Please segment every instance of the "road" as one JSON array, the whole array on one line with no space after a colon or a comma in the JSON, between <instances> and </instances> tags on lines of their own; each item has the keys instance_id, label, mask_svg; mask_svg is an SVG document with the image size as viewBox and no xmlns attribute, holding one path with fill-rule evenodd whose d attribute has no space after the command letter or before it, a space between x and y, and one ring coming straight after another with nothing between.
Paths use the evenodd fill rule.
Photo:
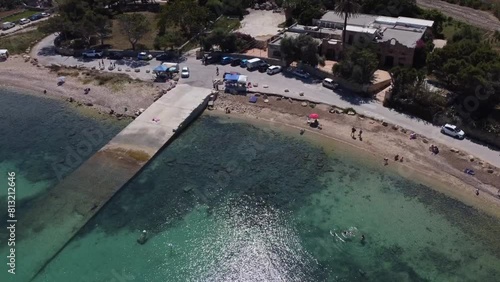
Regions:
<instances>
[{"instance_id":1,"label":"road","mask_svg":"<svg viewBox=\"0 0 500 282\"><path fill-rule=\"evenodd\" d=\"M319 81L304 81L281 73L271 76L257 71L251 72L239 67L209 65L205 66L191 54L187 54L185 61L181 62L181 67L186 66L190 68L191 76L186 79L181 79L179 83L187 84L192 86L212 88L212 82L216 77L216 67L219 67L220 78L224 72L236 71L249 77L249 81L259 85L252 90L270 93L274 93L293 98L306 99L313 102L329 104L344 108L351 107L361 114L397 125L436 141L450 146L477 157L495 166L500 168L500 157L499 152L469 140L457 140L440 133L440 128L418 118L397 112L393 110L386 108L378 101L363 99L358 96L346 93L332 91L323 87ZM53 40L56 36L52 35L43 40L32 49L32 56L36 56L41 64L46 65L53 63L64 65L73 65L98 66L98 60L85 60L57 55L53 51ZM136 65L142 70L138 73L128 73L135 78L151 81L152 75L145 73L146 69L152 69L158 65L156 60L148 62L139 62L135 61L117 62L117 66L125 66ZM109 60L104 60L107 66ZM302 91L305 96L299 96ZM284 92L286 88L290 92Z\"/></svg>"},{"instance_id":2,"label":"road","mask_svg":"<svg viewBox=\"0 0 500 282\"><path fill-rule=\"evenodd\" d=\"M36 25L41 22L48 20L51 17L45 17L47 18L42 18L36 21L23 25L16 24L16 26L10 29L6 30L1 30L0 28L0 36L13 34L14 33L20 31L29 27L32 27Z\"/></svg>"},{"instance_id":3,"label":"road","mask_svg":"<svg viewBox=\"0 0 500 282\"><path fill-rule=\"evenodd\" d=\"M417 0L417 4L422 7L428 9L436 9L438 10L447 16L453 17L455 19L486 30L496 31L496 30L500 31L500 20L490 13L485 11L477 10L467 7L449 3L439 0Z\"/></svg>"}]
</instances>

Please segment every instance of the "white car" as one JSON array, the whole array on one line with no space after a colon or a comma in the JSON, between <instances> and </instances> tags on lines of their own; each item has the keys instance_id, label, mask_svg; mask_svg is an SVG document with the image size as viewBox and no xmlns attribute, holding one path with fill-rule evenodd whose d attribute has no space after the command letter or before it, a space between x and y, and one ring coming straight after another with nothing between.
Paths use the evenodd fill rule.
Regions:
<instances>
[{"instance_id":1,"label":"white car","mask_svg":"<svg viewBox=\"0 0 500 282\"><path fill-rule=\"evenodd\" d=\"M183 67L181 71L181 77L184 78L188 78L190 76L190 72L188 67Z\"/></svg>"},{"instance_id":2,"label":"white car","mask_svg":"<svg viewBox=\"0 0 500 282\"><path fill-rule=\"evenodd\" d=\"M44 12L41 13L42 17L46 17L50 16L50 13Z\"/></svg>"},{"instance_id":3,"label":"white car","mask_svg":"<svg viewBox=\"0 0 500 282\"><path fill-rule=\"evenodd\" d=\"M31 21L30 20L26 18L23 18L19 20L19 24L22 25L27 24Z\"/></svg>"},{"instance_id":4,"label":"white car","mask_svg":"<svg viewBox=\"0 0 500 282\"><path fill-rule=\"evenodd\" d=\"M445 134L458 139L464 139L465 135L464 131L460 130L457 126L449 124L446 124L441 127L441 133Z\"/></svg>"},{"instance_id":5,"label":"white car","mask_svg":"<svg viewBox=\"0 0 500 282\"><path fill-rule=\"evenodd\" d=\"M87 50L82 53L82 56L85 58L101 58L103 56L103 52L101 51L91 50Z\"/></svg>"},{"instance_id":6,"label":"white car","mask_svg":"<svg viewBox=\"0 0 500 282\"><path fill-rule=\"evenodd\" d=\"M266 70L267 74L271 75L281 72L282 69L281 66L271 65L273 66L268 67L267 72Z\"/></svg>"},{"instance_id":7,"label":"white car","mask_svg":"<svg viewBox=\"0 0 500 282\"><path fill-rule=\"evenodd\" d=\"M333 81L333 80L329 78L325 78L322 82L322 85L327 88L333 89L333 90L338 88L338 84Z\"/></svg>"},{"instance_id":8,"label":"white car","mask_svg":"<svg viewBox=\"0 0 500 282\"><path fill-rule=\"evenodd\" d=\"M154 57L152 55L145 52L140 52L137 57L140 60L150 60Z\"/></svg>"}]
</instances>

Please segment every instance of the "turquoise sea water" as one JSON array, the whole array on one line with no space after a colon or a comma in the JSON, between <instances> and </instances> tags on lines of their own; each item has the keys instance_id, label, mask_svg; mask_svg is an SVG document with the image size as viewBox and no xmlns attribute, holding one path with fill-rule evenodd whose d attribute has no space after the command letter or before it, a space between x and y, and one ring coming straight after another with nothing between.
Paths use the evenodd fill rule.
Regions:
<instances>
[{"instance_id":1,"label":"turquoise sea water","mask_svg":"<svg viewBox=\"0 0 500 282\"><path fill-rule=\"evenodd\" d=\"M17 173L17 186L16 197L18 205L23 205L50 187L54 186L59 180L70 173L126 126L126 122L119 122L104 117L92 118L79 114L63 101L23 94L15 90L0 89L0 130L1 134L0 143L0 170L4 176L9 170ZM5 206L4 202L7 191L3 188L0 192L0 206Z\"/></svg>"},{"instance_id":2,"label":"turquoise sea water","mask_svg":"<svg viewBox=\"0 0 500 282\"><path fill-rule=\"evenodd\" d=\"M303 139L249 125L206 116L202 116L152 162L93 218L36 278L36 282L87 281L500 281L500 244L498 238L500 222L424 186L392 174L382 168L368 164L359 156L344 153L343 148L333 145L333 153ZM147 230L149 239L143 246L136 242L142 230Z\"/></svg>"},{"instance_id":3,"label":"turquoise sea water","mask_svg":"<svg viewBox=\"0 0 500 282\"><path fill-rule=\"evenodd\" d=\"M7 239L9 235L7 231L7 177L7 172L15 172L16 176L16 219L21 220L25 210L30 209L31 202L57 184L62 178L70 173L117 134L128 123L97 116L92 118L78 113L65 102L48 98L24 94L14 90L0 89L0 170L2 177L0 181L0 249L3 258L1 264L0 281L19 281L7 273ZM15 239L19 240L28 233L17 226ZM17 261L18 270L23 268L23 264L31 260L26 258ZM18 241L16 246L18 251L23 249L22 243ZM8 277L14 280L4 280Z\"/></svg>"}]
</instances>

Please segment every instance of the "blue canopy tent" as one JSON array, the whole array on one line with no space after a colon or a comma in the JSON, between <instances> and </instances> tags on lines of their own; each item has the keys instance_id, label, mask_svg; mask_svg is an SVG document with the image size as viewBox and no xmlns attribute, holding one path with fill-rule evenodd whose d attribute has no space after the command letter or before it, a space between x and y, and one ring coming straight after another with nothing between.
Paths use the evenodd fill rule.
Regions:
<instances>
[{"instance_id":1,"label":"blue canopy tent","mask_svg":"<svg viewBox=\"0 0 500 282\"><path fill-rule=\"evenodd\" d=\"M166 72L168 69L169 68L163 65L158 65L160 66L156 67L153 71L156 73Z\"/></svg>"},{"instance_id":2,"label":"blue canopy tent","mask_svg":"<svg viewBox=\"0 0 500 282\"><path fill-rule=\"evenodd\" d=\"M234 73L225 73L224 76L224 80L227 81L238 82L239 76L241 75Z\"/></svg>"}]
</instances>

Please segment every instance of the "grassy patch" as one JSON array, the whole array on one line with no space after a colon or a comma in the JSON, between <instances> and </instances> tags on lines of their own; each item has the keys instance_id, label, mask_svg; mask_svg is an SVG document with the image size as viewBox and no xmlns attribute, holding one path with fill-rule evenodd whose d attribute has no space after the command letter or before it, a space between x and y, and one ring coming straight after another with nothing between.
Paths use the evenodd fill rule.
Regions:
<instances>
[{"instance_id":1,"label":"grassy patch","mask_svg":"<svg viewBox=\"0 0 500 282\"><path fill-rule=\"evenodd\" d=\"M35 14L39 13L41 12L35 11L25 10L27 11L22 12L18 14L9 16L2 19L2 22L15 22L21 19L22 18L27 18Z\"/></svg>"},{"instance_id":2,"label":"grassy patch","mask_svg":"<svg viewBox=\"0 0 500 282\"><path fill-rule=\"evenodd\" d=\"M18 12L24 11L21 9L13 9L15 10L1 11L0 12L0 20L1 18L3 23L4 22L3 18L10 16Z\"/></svg>"},{"instance_id":3,"label":"grassy patch","mask_svg":"<svg viewBox=\"0 0 500 282\"><path fill-rule=\"evenodd\" d=\"M1 48L8 49L11 54L19 54L24 52L27 48L32 46L42 39L48 35L36 29L31 31L24 32L1 38Z\"/></svg>"},{"instance_id":4,"label":"grassy patch","mask_svg":"<svg viewBox=\"0 0 500 282\"><path fill-rule=\"evenodd\" d=\"M56 72L58 76L63 76L76 77L80 74L78 70L72 69L62 69Z\"/></svg>"},{"instance_id":5,"label":"grassy patch","mask_svg":"<svg viewBox=\"0 0 500 282\"><path fill-rule=\"evenodd\" d=\"M212 28L213 29L222 29L229 32L230 31L238 29L240 26L240 21L237 19L233 19L225 17L221 17L217 22L215 22Z\"/></svg>"},{"instance_id":6,"label":"grassy patch","mask_svg":"<svg viewBox=\"0 0 500 282\"><path fill-rule=\"evenodd\" d=\"M119 21L117 19L113 19L112 33L110 37L104 40L104 44L109 44L115 49L131 49L131 45L128 40L126 36L121 32L120 27ZM146 12L141 12L148 20L151 24L151 31L145 34L142 39L138 41L137 48L140 49L153 49L154 41L155 37L158 32L156 17L156 13Z\"/></svg>"}]
</instances>

